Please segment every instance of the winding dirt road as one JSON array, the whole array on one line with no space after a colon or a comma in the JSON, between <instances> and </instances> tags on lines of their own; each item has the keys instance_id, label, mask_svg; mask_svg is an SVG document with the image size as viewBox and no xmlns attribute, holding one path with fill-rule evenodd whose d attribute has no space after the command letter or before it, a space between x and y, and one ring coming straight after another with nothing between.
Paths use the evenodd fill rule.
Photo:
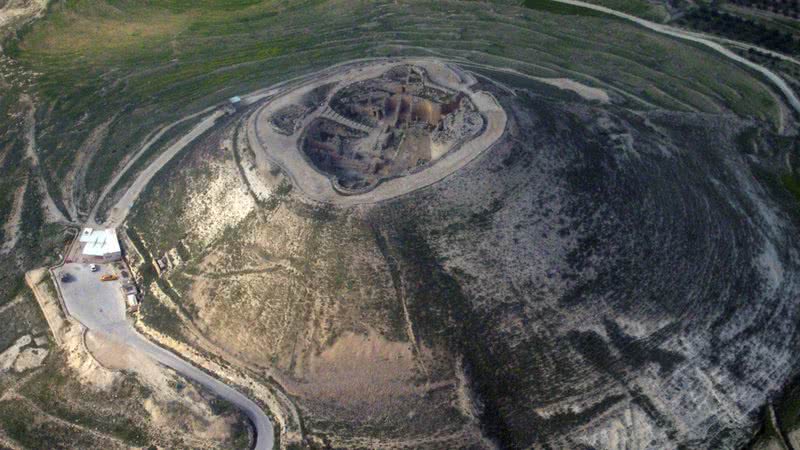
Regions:
<instances>
[{"instance_id":1,"label":"winding dirt road","mask_svg":"<svg viewBox=\"0 0 800 450\"><path fill-rule=\"evenodd\" d=\"M194 127L163 153L145 169L139 173L136 179L117 203L110 211L108 217L104 223L104 227L115 227L121 225L136 200L155 175L174 157L187 145L213 126L218 118L225 114L222 110L216 110ZM104 193L95 205L91 217L96 220L95 215L102 199L111 189L107 187ZM118 181L127 170L123 170L114 180ZM136 161L130 161L130 165ZM113 180L109 186L113 186Z\"/></svg>"},{"instance_id":2,"label":"winding dirt road","mask_svg":"<svg viewBox=\"0 0 800 450\"><path fill-rule=\"evenodd\" d=\"M89 215L89 220L98 225L97 217L98 211L105 199L116 186L122 178L145 153L156 142L168 131L179 124L193 118L210 112L218 107L213 106L184 117L162 128L145 142L139 150L123 167L112 179L105 187L95 202L94 206ZM184 146L189 143L185 141ZM187 135L192 133L193 129Z\"/></svg>"},{"instance_id":3,"label":"winding dirt road","mask_svg":"<svg viewBox=\"0 0 800 450\"><path fill-rule=\"evenodd\" d=\"M780 90L790 105L796 112L800 114L800 100L788 84L776 74L767 68L738 55L712 39L699 33L690 32L666 25L660 24L635 16L598 5L578 0L550 0L555 2L590 9L630 21L653 31L681 39L705 45L726 57L746 66L758 72L764 76L776 87ZM746 48L753 48L762 51L766 50L748 44L730 40L724 40ZM796 63L794 59L771 51L768 53L776 55L781 58Z\"/></svg>"}]
</instances>

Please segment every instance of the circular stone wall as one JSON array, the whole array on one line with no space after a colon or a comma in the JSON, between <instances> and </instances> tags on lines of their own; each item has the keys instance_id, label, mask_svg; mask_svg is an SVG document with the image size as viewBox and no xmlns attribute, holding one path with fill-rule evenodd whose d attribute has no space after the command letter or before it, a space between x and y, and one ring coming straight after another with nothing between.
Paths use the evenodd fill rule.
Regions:
<instances>
[{"instance_id":1,"label":"circular stone wall","mask_svg":"<svg viewBox=\"0 0 800 450\"><path fill-rule=\"evenodd\" d=\"M249 120L248 135L258 163L274 162L282 167L302 193L313 200L344 205L374 203L402 195L437 182L475 158L499 139L506 124L506 114L492 95L470 89L475 83L474 78L459 69L433 59L377 60L338 67L328 73L310 77L304 83L278 95L254 113Z\"/></svg>"}]
</instances>

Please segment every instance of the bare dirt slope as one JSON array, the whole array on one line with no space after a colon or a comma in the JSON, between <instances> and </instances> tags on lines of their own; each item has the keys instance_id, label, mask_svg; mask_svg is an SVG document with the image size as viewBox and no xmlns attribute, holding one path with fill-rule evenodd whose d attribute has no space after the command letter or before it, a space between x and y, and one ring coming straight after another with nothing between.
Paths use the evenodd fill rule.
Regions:
<instances>
[{"instance_id":1,"label":"bare dirt slope","mask_svg":"<svg viewBox=\"0 0 800 450\"><path fill-rule=\"evenodd\" d=\"M160 447L190 446L194 448L246 448L252 439L246 420L236 409L148 358L98 334L88 333L77 323L63 321L55 330L58 336L56 341L50 340L48 327L33 296L29 294L0 310L0 319L13 326L4 328L0 351L0 437L12 448L126 448L153 445ZM54 295L46 281L40 285L41 294L47 297Z\"/></svg>"},{"instance_id":2,"label":"bare dirt slope","mask_svg":"<svg viewBox=\"0 0 800 450\"><path fill-rule=\"evenodd\" d=\"M274 166L258 166L259 153L240 138L244 122L233 122L201 140L193 150L174 161L174 170L146 191L130 220L130 229L146 255L179 254L162 279L159 301L143 307L147 324L242 365L266 385L277 382L305 422L304 434L291 438L350 446L382 447L525 446L665 448L683 444L734 447L744 444L757 421L757 413L798 367L791 330L799 312L793 300L800 289L794 239L797 224L787 211L789 194L757 175L783 164L793 142L735 115L636 111L523 77L483 69L474 88L492 94L507 115L504 134L493 147L440 182L378 204L344 208L315 203ZM214 343L205 347L197 333Z\"/></svg>"},{"instance_id":3,"label":"bare dirt slope","mask_svg":"<svg viewBox=\"0 0 800 450\"><path fill-rule=\"evenodd\" d=\"M323 437L335 445L379 447L394 441L398 447L411 435L419 445L458 445L480 442L480 430L459 411L459 374L454 372L454 361L444 348L426 346L411 334L403 310L402 287L395 284L387 260L370 227L357 218L292 200L285 191L286 179L275 171L267 181L272 193L264 200L249 193L231 148L226 146L235 128L208 137L192 155L178 161L188 178L177 173L158 185L141 201L148 214L136 210L131 221L131 233L141 237L148 252L162 253L176 243L165 236L154 241L150 228L166 230L178 226L186 233L179 246L182 262L165 276L172 299L161 301L168 308L181 308L177 315L193 322L182 330L191 342L194 328L214 344L205 349L244 361L251 370L269 374L285 390L309 426L316 430L305 438ZM171 333L169 311L143 310L145 321ZM180 191L182 208L172 211L172 221L161 220L161 207L170 208ZM237 205L222 213L217 209L220 204Z\"/></svg>"}]
</instances>

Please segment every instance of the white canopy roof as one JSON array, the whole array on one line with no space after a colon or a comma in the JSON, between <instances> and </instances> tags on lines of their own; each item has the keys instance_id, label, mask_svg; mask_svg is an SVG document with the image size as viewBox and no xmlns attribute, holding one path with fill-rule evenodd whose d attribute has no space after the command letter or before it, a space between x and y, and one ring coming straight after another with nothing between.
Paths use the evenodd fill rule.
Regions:
<instances>
[{"instance_id":1,"label":"white canopy roof","mask_svg":"<svg viewBox=\"0 0 800 450\"><path fill-rule=\"evenodd\" d=\"M83 255L96 256L103 256L120 253L121 251L115 229L97 230L90 228L85 228L82 233L79 241L85 243L83 250Z\"/></svg>"}]
</instances>

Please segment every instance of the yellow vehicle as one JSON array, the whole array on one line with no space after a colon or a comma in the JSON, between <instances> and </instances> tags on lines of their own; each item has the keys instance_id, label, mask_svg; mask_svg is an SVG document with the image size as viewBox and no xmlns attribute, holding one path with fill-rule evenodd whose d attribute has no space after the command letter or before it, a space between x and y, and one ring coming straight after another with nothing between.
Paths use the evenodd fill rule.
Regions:
<instances>
[{"instance_id":1,"label":"yellow vehicle","mask_svg":"<svg viewBox=\"0 0 800 450\"><path fill-rule=\"evenodd\" d=\"M100 280L103 281L111 281L119 279L117 275L107 274L102 276L101 276Z\"/></svg>"}]
</instances>

